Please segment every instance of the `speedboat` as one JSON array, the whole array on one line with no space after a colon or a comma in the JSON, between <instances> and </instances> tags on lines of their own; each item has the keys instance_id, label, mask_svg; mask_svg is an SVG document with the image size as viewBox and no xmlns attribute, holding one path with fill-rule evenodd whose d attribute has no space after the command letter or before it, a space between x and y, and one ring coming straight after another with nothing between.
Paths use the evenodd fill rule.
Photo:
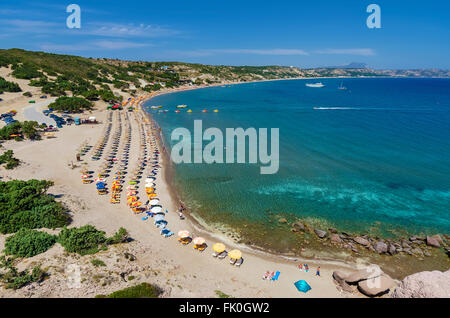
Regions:
<instances>
[{"instance_id":1,"label":"speedboat","mask_svg":"<svg viewBox=\"0 0 450 318\"><path fill-rule=\"evenodd\" d=\"M185 108L188 106L186 105L178 105L177 108Z\"/></svg>"},{"instance_id":2,"label":"speedboat","mask_svg":"<svg viewBox=\"0 0 450 318\"><path fill-rule=\"evenodd\" d=\"M316 82L318 83L308 83L304 84L308 87L319 88L326 86L320 82Z\"/></svg>"}]
</instances>

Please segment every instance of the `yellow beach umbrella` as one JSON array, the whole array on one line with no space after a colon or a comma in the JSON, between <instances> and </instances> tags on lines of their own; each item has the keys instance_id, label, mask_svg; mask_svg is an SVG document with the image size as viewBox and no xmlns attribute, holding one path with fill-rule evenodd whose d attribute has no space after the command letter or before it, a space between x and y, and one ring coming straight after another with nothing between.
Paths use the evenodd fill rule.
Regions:
<instances>
[{"instance_id":1,"label":"yellow beach umbrella","mask_svg":"<svg viewBox=\"0 0 450 318\"><path fill-rule=\"evenodd\" d=\"M225 251L226 247L223 243L215 243L212 248L213 248L214 251L218 253L223 253L221 252Z\"/></svg>"},{"instance_id":2,"label":"yellow beach umbrella","mask_svg":"<svg viewBox=\"0 0 450 318\"><path fill-rule=\"evenodd\" d=\"M153 198L157 196L156 193L149 193L147 194L148 198Z\"/></svg>"},{"instance_id":3,"label":"yellow beach umbrella","mask_svg":"<svg viewBox=\"0 0 450 318\"><path fill-rule=\"evenodd\" d=\"M228 254L230 258L235 259L239 259L243 256L242 255L241 251L240 251L236 249L231 251Z\"/></svg>"},{"instance_id":4,"label":"yellow beach umbrella","mask_svg":"<svg viewBox=\"0 0 450 318\"><path fill-rule=\"evenodd\" d=\"M182 230L178 232L178 236L181 238L187 238L191 235L190 234L187 230Z\"/></svg>"},{"instance_id":5,"label":"yellow beach umbrella","mask_svg":"<svg viewBox=\"0 0 450 318\"><path fill-rule=\"evenodd\" d=\"M130 196L132 197L128 197L127 200L127 201L132 202L137 201L137 197L135 196Z\"/></svg>"}]
</instances>

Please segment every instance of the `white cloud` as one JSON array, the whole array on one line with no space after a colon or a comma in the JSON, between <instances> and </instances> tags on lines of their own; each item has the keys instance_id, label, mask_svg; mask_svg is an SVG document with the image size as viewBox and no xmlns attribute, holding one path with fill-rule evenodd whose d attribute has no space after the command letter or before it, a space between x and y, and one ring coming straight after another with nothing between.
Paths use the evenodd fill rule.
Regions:
<instances>
[{"instance_id":1,"label":"white cloud","mask_svg":"<svg viewBox=\"0 0 450 318\"><path fill-rule=\"evenodd\" d=\"M98 22L88 24L85 28L81 27L81 32L84 34L100 36L113 37L140 37L144 38L157 37L167 37L177 35L181 33L180 31L174 30L162 26L139 24L141 25L127 24L104 23Z\"/></svg>"},{"instance_id":2,"label":"white cloud","mask_svg":"<svg viewBox=\"0 0 450 318\"><path fill-rule=\"evenodd\" d=\"M146 47L152 46L152 44L146 43L126 41L94 41L94 42L71 44L44 44L39 47L44 51L65 52L83 51L94 50L115 50Z\"/></svg>"},{"instance_id":3,"label":"white cloud","mask_svg":"<svg viewBox=\"0 0 450 318\"><path fill-rule=\"evenodd\" d=\"M209 49L188 51L184 51L180 52L185 56L198 57L215 55L216 54L239 54L262 55L308 55L308 53L303 50L299 49L281 49L276 49Z\"/></svg>"},{"instance_id":4,"label":"white cloud","mask_svg":"<svg viewBox=\"0 0 450 318\"><path fill-rule=\"evenodd\" d=\"M373 49L369 48L352 48L350 49L329 49L319 50L315 51L315 53L320 54L331 54L331 55L335 54L352 55L371 56L376 55L375 51Z\"/></svg>"}]
</instances>

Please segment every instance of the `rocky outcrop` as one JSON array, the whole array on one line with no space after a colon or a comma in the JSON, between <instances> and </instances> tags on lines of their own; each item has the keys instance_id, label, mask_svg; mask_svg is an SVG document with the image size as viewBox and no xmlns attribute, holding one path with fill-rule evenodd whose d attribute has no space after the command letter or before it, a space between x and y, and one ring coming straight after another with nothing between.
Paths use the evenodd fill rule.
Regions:
<instances>
[{"instance_id":1,"label":"rocky outcrop","mask_svg":"<svg viewBox=\"0 0 450 318\"><path fill-rule=\"evenodd\" d=\"M357 283L363 280L365 280L378 277L383 273L380 267L376 265L368 267L367 268L355 271L351 273L347 276L346 281L349 283Z\"/></svg>"},{"instance_id":2,"label":"rocky outcrop","mask_svg":"<svg viewBox=\"0 0 450 318\"><path fill-rule=\"evenodd\" d=\"M323 238L327 236L327 232L323 230L318 229L314 229L314 231L319 238Z\"/></svg>"},{"instance_id":3,"label":"rocky outcrop","mask_svg":"<svg viewBox=\"0 0 450 318\"><path fill-rule=\"evenodd\" d=\"M373 265L366 268L354 271L349 273L345 273L338 271L333 272L333 279L340 290L352 293L356 292L358 290L363 294L370 297L381 296L391 291L396 285L395 281L382 271L380 267L376 265Z\"/></svg>"},{"instance_id":4,"label":"rocky outcrop","mask_svg":"<svg viewBox=\"0 0 450 318\"><path fill-rule=\"evenodd\" d=\"M441 237L438 235L434 235L432 236L427 236L426 239L426 244L433 247L440 247L443 242Z\"/></svg>"},{"instance_id":5,"label":"rocky outcrop","mask_svg":"<svg viewBox=\"0 0 450 318\"><path fill-rule=\"evenodd\" d=\"M292 224L292 231L295 232L300 231L305 232L306 230L306 228L304 224L300 222L296 222Z\"/></svg>"},{"instance_id":6,"label":"rocky outcrop","mask_svg":"<svg viewBox=\"0 0 450 318\"><path fill-rule=\"evenodd\" d=\"M370 297L379 296L383 295L389 292L392 288L396 286L396 284L394 280L388 276L383 274L378 277L365 280L358 282L358 290L365 295Z\"/></svg>"},{"instance_id":7,"label":"rocky outcrop","mask_svg":"<svg viewBox=\"0 0 450 318\"><path fill-rule=\"evenodd\" d=\"M373 247L378 254L387 253L388 249L388 247L386 243L379 241L380 242L376 242Z\"/></svg>"},{"instance_id":8,"label":"rocky outcrop","mask_svg":"<svg viewBox=\"0 0 450 318\"><path fill-rule=\"evenodd\" d=\"M398 298L450 298L450 270L445 272L437 271L426 271L407 276L403 279L398 287L392 293L391 297Z\"/></svg>"},{"instance_id":9,"label":"rocky outcrop","mask_svg":"<svg viewBox=\"0 0 450 318\"><path fill-rule=\"evenodd\" d=\"M368 247L370 244L370 243L367 239L360 237L355 237L353 240L357 243L364 246Z\"/></svg>"},{"instance_id":10,"label":"rocky outcrop","mask_svg":"<svg viewBox=\"0 0 450 318\"><path fill-rule=\"evenodd\" d=\"M342 240L338 234L333 233L333 234L330 235L330 241L333 243L341 243L342 241Z\"/></svg>"}]
</instances>

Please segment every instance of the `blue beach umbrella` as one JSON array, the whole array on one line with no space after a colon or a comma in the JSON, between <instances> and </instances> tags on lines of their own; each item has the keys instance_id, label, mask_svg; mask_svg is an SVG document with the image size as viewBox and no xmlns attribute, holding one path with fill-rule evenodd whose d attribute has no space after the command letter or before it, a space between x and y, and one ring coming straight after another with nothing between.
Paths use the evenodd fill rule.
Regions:
<instances>
[{"instance_id":1,"label":"blue beach umbrella","mask_svg":"<svg viewBox=\"0 0 450 318\"><path fill-rule=\"evenodd\" d=\"M294 283L294 284L298 290L299 291L306 293L307 292L312 289L311 288L310 285L304 280L300 280Z\"/></svg>"},{"instance_id":2,"label":"blue beach umbrella","mask_svg":"<svg viewBox=\"0 0 450 318\"><path fill-rule=\"evenodd\" d=\"M106 185L106 184L102 182L100 182L96 184L98 188L100 186L103 187Z\"/></svg>"}]
</instances>

